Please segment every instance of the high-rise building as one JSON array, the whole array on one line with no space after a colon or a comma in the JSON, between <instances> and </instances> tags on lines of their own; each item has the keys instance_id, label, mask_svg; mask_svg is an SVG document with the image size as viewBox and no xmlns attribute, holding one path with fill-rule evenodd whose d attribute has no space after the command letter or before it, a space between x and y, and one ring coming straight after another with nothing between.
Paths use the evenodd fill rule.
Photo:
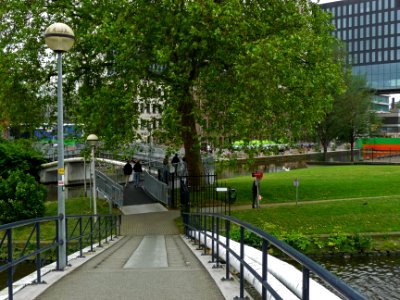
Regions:
<instances>
[{"instance_id":1,"label":"high-rise building","mask_svg":"<svg viewBox=\"0 0 400 300\"><path fill-rule=\"evenodd\" d=\"M340 39L346 43L349 56L349 61L353 67L353 74L366 74L369 85L381 94L400 93L400 0L343 0L320 5L325 11L329 11L333 17L332 21L336 28L335 34Z\"/></svg>"}]
</instances>

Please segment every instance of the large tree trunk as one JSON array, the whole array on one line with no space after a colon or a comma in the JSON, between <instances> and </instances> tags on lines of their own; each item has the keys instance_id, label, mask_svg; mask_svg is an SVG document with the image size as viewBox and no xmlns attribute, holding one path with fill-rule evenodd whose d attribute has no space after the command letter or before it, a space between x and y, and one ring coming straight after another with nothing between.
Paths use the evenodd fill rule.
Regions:
<instances>
[{"instance_id":1,"label":"large tree trunk","mask_svg":"<svg viewBox=\"0 0 400 300\"><path fill-rule=\"evenodd\" d=\"M197 176L201 175L203 170L202 166L202 162L200 152L200 145L199 138L196 125L195 114L195 107L196 103L192 96L190 92L187 92L184 100L180 103L179 110L181 115L182 129L182 138L183 140L189 175L193 176Z\"/></svg>"},{"instance_id":2,"label":"large tree trunk","mask_svg":"<svg viewBox=\"0 0 400 300\"><path fill-rule=\"evenodd\" d=\"M327 153L328 151L328 143L323 143L323 157L325 158L323 158L325 162L328 161L328 157Z\"/></svg>"}]
</instances>

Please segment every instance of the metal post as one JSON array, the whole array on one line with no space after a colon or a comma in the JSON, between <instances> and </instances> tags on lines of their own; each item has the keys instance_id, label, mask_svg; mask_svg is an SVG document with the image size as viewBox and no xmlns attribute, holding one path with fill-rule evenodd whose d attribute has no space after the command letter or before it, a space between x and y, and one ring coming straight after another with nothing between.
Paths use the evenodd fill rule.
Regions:
<instances>
[{"instance_id":1,"label":"metal post","mask_svg":"<svg viewBox=\"0 0 400 300\"><path fill-rule=\"evenodd\" d=\"M96 218L97 212L97 205L96 200L97 202L96 187L96 183L95 164L95 146L92 146L92 153L91 151L92 160L91 164L92 164L93 184L92 186L93 190L93 205L94 219L95 223L97 220L97 216Z\"/></svg>"},{"instance_id":2,"label":"metal post","mask_svg":"<svg viewBox=\"0 0 400 300\"><path fill-rule=\"evenodd\" d=\"M84 178L83 176L84 182L84 194L86 198L87 196L87 186L86 182L87 178L86 169L86 158L84 158Z\"/></svg>"},{"instance_id":3,"label":"metal post","mask_svg":"<svg viewBox=\"0 0 400 300\"><path fill-rule=\"evenodd\" d=\"M58 130L58 213L61 218L59 222L59 246L58 248L60 263L59 267L61 271L66 267L66 234L65 211L64 186L64 147L63 124L63 106L62 83L62 51L57 51L58 61L58 114L57 118Z\"/></svg>"}]
</instances>

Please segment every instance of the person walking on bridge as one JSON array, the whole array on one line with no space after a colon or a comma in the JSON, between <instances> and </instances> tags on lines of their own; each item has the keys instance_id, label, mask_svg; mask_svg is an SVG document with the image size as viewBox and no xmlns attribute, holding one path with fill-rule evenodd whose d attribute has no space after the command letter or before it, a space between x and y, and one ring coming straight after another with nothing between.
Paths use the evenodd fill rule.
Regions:
<instances>
[{"instance_id":1,"label":"person walking on bridge","mask_svg":"<svg viewBox=\"0 0 400 300\"><path fill-rule=\"evenodd\" d=\"M141 176L143 169L142 171L142 166L140 162L140 160L137 160L134 165L133 169L134 173L134 183L135 187L139 187L140 185L140 180Z\"/></svg>"},{"instance_id":2,"label":"person walking on bridge","mask_svg":"<svg viewBox=\"0 0 400 300\"><path fill-rule=\"evenodd\" d=\"M125 165L124 164L123 170L125 177L125 187L127 187L129 183L130 177L132 174L133 169L131 164L129 160L128 159Z\"/></svg>"},{"instance_id":3,"label":"person walking on bridge","mask_svg":"<svg viewBox=\"0 0 400 300\"><path fill-rule=\"evenodd\" d=\"M174 167L174 171L175 175L177 175L178 165L180 162L180 160L178 156L178 153L176 153L172 159L171 161L171 165Z\"/></svg>"}]
</instances>

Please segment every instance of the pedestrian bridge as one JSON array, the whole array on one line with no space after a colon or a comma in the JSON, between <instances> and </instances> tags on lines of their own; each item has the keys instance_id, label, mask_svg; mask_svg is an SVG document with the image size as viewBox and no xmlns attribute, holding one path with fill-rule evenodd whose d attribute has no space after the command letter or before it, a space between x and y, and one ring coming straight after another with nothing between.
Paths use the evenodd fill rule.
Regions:
<instances>
[{"instance_id":1,"label":"pedestrian bridge","mask_svg":"<svg viewBox=\"0 0 400 300\"><path fill-rule=\"evenodd\" d=\"M94 249L88 249L69 258L67 268L62 271L56 271L54 266L38 280L35 272L29 279L25 278L13 284L15 292L10 298L17 299L111 299L243 299L247 298L276 299L365 299L365 298L300 253L258 229L226 215L210 213L172 210L152 197L141 188L136 188L130 185L124 190L124 199L120 208L122 213L118 237L101 243ZM300 271L292 266L269 255L267 250L269 246L274 246L300 263L303 267ZM262 251L244 245L243 240L245 230L254 233L262 239ZM342 297L338 296L310 278L310 273L328 283ZM230 239L231 230L234 226L240 230L241 242L235 242ZM7 292L3 290L0 299L7 299ZM178 221L182 215L184 224L178 226ZM41 284L32 284L35 280Z\"/></svg>"}]
</instances>

